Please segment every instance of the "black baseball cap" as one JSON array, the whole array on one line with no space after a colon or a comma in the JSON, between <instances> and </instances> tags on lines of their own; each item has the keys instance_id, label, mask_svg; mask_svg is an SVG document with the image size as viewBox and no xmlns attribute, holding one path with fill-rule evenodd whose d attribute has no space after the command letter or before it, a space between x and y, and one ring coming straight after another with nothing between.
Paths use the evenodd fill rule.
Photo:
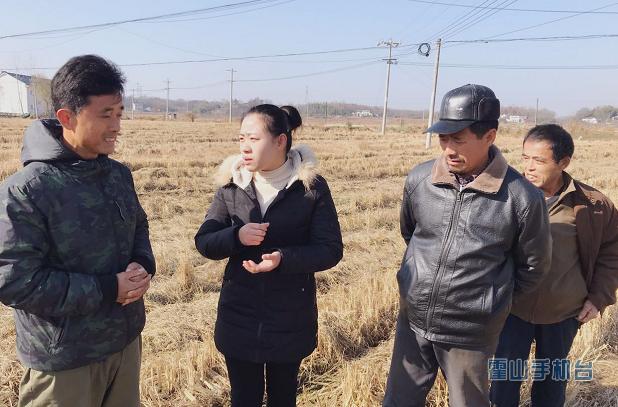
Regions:
<instances>
[{"instance_id":1,"label":"black baseball cap","mask_svg":"<svg viewBox=\"0 0 618 407\"><path fill-rule=\"evenodd\" d=\"M498 120L500 115L500 103L491 89L485 86L473 84L467 84L458 88L451 90L444 95L441 106L439 120L429 127L425 132L444 134L452 134L460 131L479 121L491 121Z\"/></svg>"}]
</instances>

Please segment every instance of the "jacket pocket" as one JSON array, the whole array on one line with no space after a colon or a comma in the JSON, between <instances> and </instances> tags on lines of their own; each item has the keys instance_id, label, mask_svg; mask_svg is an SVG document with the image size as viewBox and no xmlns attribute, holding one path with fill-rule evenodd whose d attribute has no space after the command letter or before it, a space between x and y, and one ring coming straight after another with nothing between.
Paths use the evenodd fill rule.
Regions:
<instances>
[{"instance_id":1,"label":"jacket pocket","mask_svg":"<svg viewBox=\"0 0 618 407\"><path fill-rule=\"evenodd\" d=\"M68 327L69 317L53 317L45 318L30 314L26 314L29 320L28 325L24 324L30 332L33 337L43 346L53 353L53 351L64 341Z\"/></svg>"},{"instance_id":2,"label":"jacket pocket","mask_svg":"<svg viewBox=\"0 0 618 407\"><path fill-rule=\"evenodd\" d=\"M127 200L115 198L114 203L115 209L120 219L124 222L132 222L136 219L137 207L136 203Z\"/></svg>"},{"instance_id":3,"label":"jacket pocket","mask_svg":"<svg viewBox=\"0 0 618 407\"><path fill-rule=\"evenodd\" d=\"M68 335L70 320L69 316L64 318L62 318L62 322L59 329L56 330L55 334L51 343L50 344L50 349L54 354L56 350L63 348L62 347L64 343L65 345Z\"/></svg>"}]
</instances>

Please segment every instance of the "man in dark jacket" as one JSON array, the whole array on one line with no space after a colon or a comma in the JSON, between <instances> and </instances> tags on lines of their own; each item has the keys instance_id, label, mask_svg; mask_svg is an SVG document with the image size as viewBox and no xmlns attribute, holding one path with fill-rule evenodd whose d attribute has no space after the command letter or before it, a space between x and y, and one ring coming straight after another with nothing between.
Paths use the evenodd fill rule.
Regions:
<instances>
[{"instance_id":1,"label":"man in dark jacket","mask_svg":"<svg viewBox=\"0 0 618 407\"><path fill-rule=\"evenodd\" d=\"M420 164L411 171L406 180L401 213L401 233L408 246L398 276L401 306L384 405L390 407L423 407L439 368L445 373L451 406L489 406L488 360L495 351L499 334L510 309L512 297L533 290L548 269L551 249L547 214L543 197L536 188L510 167L494 144L500 109L498 100L491 89L477 85L466 85L450 91L444 96L439 121L426 131L439 133L442 156L436 160Z\"/></svg>"},{"instance_id":2,"label":"man in dark jacket","mask_svg":"<svg viewBox=\"0 0 618 407\"><path fill-rule=\"evenodd\" d=\"M526 136L523 145L523 157L526 177L544 193L548 208L553 241L552 262L550 271L537 289L516 299L502 332L495 359L526 367L532 342L536 341L535 360L549 360L549 373L544 377L534 374L531 392L532 406L555 407L564 406L567 381L571 378L571 362L566 359L580 325L596 318L608 306L615 303L618 286L618 212L611 201L599 191L572 178L565 170L569 165L574 152L574 145L571 135L559 125L550 124L533 127ZM498 407L515 407L519 405L521 379L506 376L505 380L493 380L490 400Z\"/></svg>"},{"instance_id":3,"label":"man in dark jacket","mask_svg":"<svg viewBox=\"0 0 618 407\"><path fill-rule=\"evenodd\" d=\"M24 168L3 182L0 191L0 301L15 309L18 356L27 369L20 385L19 406L46 406L55 405L71 407L139 406L139 373L141 353L140 334L145 324L145 312L142 298L155 271L155 263L149 239L147 218L138 200L130 171L127 167L109 158L119 135L124 77L115 65L97 56L86 55L72 58L57 72L52 81L52 99L58 120L35 121L26 131L21 152Z\"/></svg>"}]
</instances>

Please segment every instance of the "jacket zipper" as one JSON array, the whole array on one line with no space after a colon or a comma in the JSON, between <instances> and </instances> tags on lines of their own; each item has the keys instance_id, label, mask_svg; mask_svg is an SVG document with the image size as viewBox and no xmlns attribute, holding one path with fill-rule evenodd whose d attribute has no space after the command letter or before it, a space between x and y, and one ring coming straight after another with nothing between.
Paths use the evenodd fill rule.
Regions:
<instances>
[{"instance_id":1,"label":"jacket zipper","mask_svg":"<svg viewBox=\"0 0 618 407\"><path fill-rule=\"evenodd\" d=\"M426 331L431 332L430 328L434 313L434 310L436 303L442 278L446 269L443 265L448 255L454 239L453 226L456 220L458 220L462 204L463 194L461 191L457 191L457 195L451 216L445 240L440 253L437 270L437 275L433 283L431 292L430 301L427 311L426 320Z\"/></svg>"},{"instance_id":2,"label":"jacket zipper","mask_svg":"<svg viewBox=\"0 0 618 407\"><path fill-rule=\"evenodd\" d=\"M280 192L272 203L268 207L264 213L264 216L262 216L262 223L265 220L269 210L273 207L275 203L280 202L285 194ZM262 337L262 332L264 328L264 322L261 320L258 324L257 335L257 341L259 345L261 345ZM262 299L260 307L264 307L264 298L266 294L266 288L263 281L260 284L260 292ZM247 191L242 188L237 188L243 191L243 192L251 202L259 208L260 205L258 201L252 197ZM260 353L260 346L256 351L256 357L258 360L261 356Z\"/></svg>"},{"instance_id":3,"label":"jacket zipper","mask_svg":"<svg viewBox=\"0 0 618 407\"><path fill-rule=\"evenodd\" d=\"M266 219L268 214L272 207L283 199L287 192L288 191L283 192L281 192L285 190L281 190L275 198L268 207L265 212L262 218L262 222L265 222Z\"/></svg>"}]
</instances>

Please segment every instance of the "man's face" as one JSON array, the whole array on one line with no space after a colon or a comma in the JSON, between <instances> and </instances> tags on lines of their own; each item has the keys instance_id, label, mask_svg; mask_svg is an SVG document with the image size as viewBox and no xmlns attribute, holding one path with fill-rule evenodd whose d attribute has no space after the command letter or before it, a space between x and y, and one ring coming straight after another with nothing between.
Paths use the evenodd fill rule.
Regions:
<instances>
[{"instance_id":1,"label":"man's face","mask_svg":"<svg viewBox=\"0 0 618 407\"><path fill-rule=\"evenodd\" d=\"M487 132L482 138L478 138L468 127L454 134L439 134L440 145L443 151L450 172L461 175L470 175L476 171L479 171L487 162L489 149L495 139L496 131L493 129Z\"/></svg>"},{"instance_id":2,"label":"man's face","mask_svg":"<svg viewBox=\"0 0 618 407\"><path fill-rule=\"evenodd\" d=\"M522 156L524 167L524 175L530 182L540 189L549 193L555 192L550 190L560 183L563 170L567 167L570 162L570 158L566 157L558 162L554 160L551 144L544 140L529 140L524 143L523 148Z\"/></svg>"},{"instance_id":3,"label":"man's face","mask_svg":"<svg viewBox=\"0 0 618 407\"><path fill-rule=\"evenodd\" d=\"M107 155L112 154L115 150L117 139L120 134L120 121L124 107L121 95L102 95L100 96L89 96L89 103L85 106L76 114L72 113L72 133L67 138L69 143L77 152L82 158L89 159L95 158L99 155Z\"/></svg>"}]
</instances>

